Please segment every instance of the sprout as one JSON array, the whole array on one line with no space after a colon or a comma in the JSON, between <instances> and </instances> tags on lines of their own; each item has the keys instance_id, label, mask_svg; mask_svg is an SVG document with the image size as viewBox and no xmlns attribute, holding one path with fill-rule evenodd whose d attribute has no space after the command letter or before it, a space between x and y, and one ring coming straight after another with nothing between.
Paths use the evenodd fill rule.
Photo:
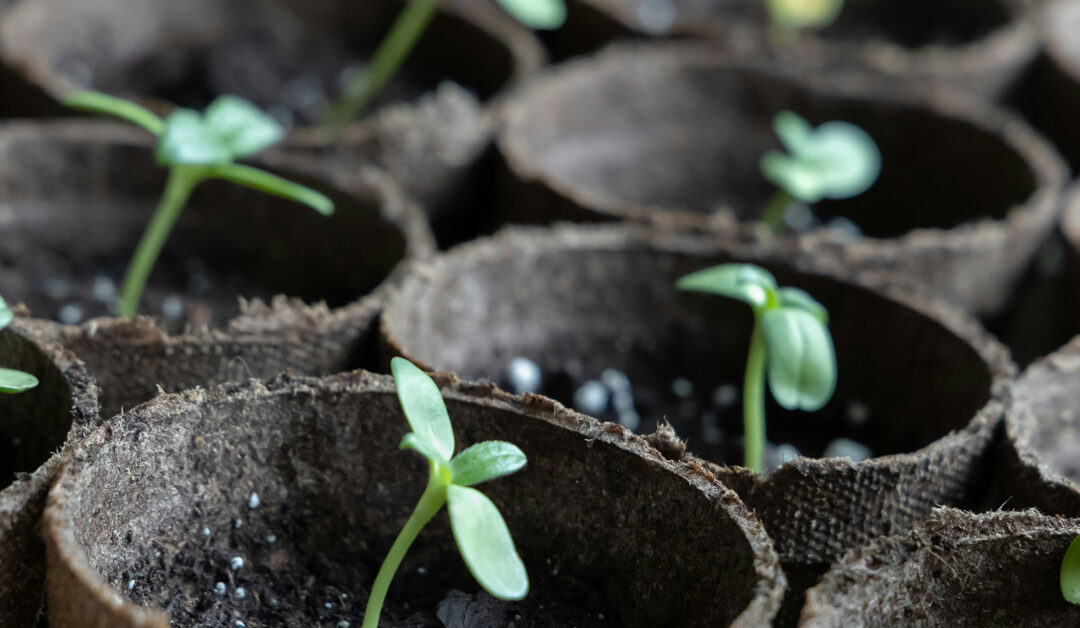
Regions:
<instances>
[{"instance_id":1,"label":"sprout","mask_svg":"<svg viewBox=\"0 0 1080 628\"><path fill-rule=\"evenodd\" d=\"M679 289L716 294L741 301L752 306L754 321L744 383L744 465L759 473L763 471L763 453L765 437L764 382L766 377L773 396L784 409L814 411L827 404L835 389L837 376L835 351L828 327L828 315L824 307L804 291L796 288L778 288L775 278L767 271L754 265L724 264L684 276L676 282Z\"/></svg>"},{"instance_id":2,"label":"sprout","mask_svg":"<svg viewBox=\"0 0 1080 628\"><path fill-rule=\"evenodd\" d=\"M1060 570L1060 589L1065 600L1074 605L1080 605L1080 536L1077 536L1070 544L1064 556Z\"/></svg>"},{"instance_id":3,"label":"sprout","mask_svg":"<svg viewBox=\"0 0 1080 628\"><path fill-rule=\"evenodd\" d=\"M18 370L6 368L0 368L0 393L15 394L32 389L38 385L39 381L34 375ZM4 299L0 296L0 330L6 328L14 319L14 315Z\"/></svg>"},{"instance_id":4,"label":"sprout","mask_svg":"<svg viewBox=\"0 0 1080 628\"><path fill-rule=\"evenodd\" d=\"M275 121L246 100L231 96L219 96L202 115L191 109L176 109L165 121L138 104L95 92L81 91L70 94L63 103L67 106L117 117L143 128L158 137L155 153L156 164L169 168L169 175L162 198L129 264L124 280L119 306L119 315L127 319L134 316L147 280L163 246L195 187L206 179L221 179L308 205L324 215L332 215L334 208L331 199L313 190L252 167L235 163L236 159L249 157L281 141L286 131Z\"/></svg>"},{"instance_id":5,"label":"sprout","mask_svg":"<svg viewBox=\"0 0 1080 628\"><path fill-rule=\"evenodd\" d=\"M817 203L823 199L845 199L861 194L872 186L881 171L881 155L874 141L864 130L850 123L839 121L826 122L815 129L799 115L789 111L782 111L774 119L774 129L788 152L770 151L761 158L761 170L764 177L780 188L765 210L762 221L779 231L787 206L794 200L809 204Z\"/></svg>"},{"instance_id":6,"label":"sprout","mask_svg":"<svg viewBox=\"0 0 1080 628\"><path fill-rule=\"evenodd\" d=\"M838 17L843 5L843 0L764 0L772 26L784 30L795 30L807 28L823 28L832 24Z\"/></svg>"},{"instance_id":7,"label":"sprout","mask_svg":"<svg viewBox=\"0 0 1080 628\"><path fill-rule=\"evenodd\" d=\"M339 128L361 115L366 108L389 82L411 53L431 21L439 4L439 0L408 0L408 5L402 11L374 53L368 66L351 80L345 88L341 101L332 108L327 119L327 125L332 128ZM564 0L498 0L499 4L518 21L529 28L548 30L559 28L566 21L566 6Z\"/></svg>"},{"instance_id":8,"label":"sprout","mask_svg":"<svg viewBox=\"0 0 1080 628\"><path fill-rule=\"evenodd\" d=\"M526 465L526 456L517 446L503 441L487 441L476 444L454 456L455 440L447 410L438 387L431 378L410 362L398 357L390 361L398 397L412 431L402 439L401 448L412 449L427 459L429 466L428 483L416 507L391 547L376 577L365 611L363 628L377 628L382 606L391 581L407 551L425 524L446 504L448 508L453 536L469 571L489 594L502 600L520 600L528 593L528 577L503 518L492 501L470 486L517 472Z\"/></svg>"}]
</instances>

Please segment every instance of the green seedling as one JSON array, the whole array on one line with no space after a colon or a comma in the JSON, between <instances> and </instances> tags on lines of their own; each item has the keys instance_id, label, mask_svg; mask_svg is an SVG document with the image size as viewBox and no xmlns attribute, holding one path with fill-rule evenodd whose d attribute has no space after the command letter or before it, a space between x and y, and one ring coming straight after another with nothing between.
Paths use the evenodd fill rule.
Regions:
<instances>
[{"instance_id":1,"label":"green seedling","mask_svg":"<svg viewBox=\"0 0 1080 628\"><path fill-rule=\"evenodd\" d=\"M843 5L843 0L764 0L771 24L777 31L791 31L814 28L823 28L832 24L838 17Z\"/></svg>"},{"instance_id":2,"label":"green seedling","mask_svg":"<svg viewBox=\"0 0 1080 628\"><path fill-rule=\"evenodd\" d=\"M363 628L376 628L383 603L393 577L407 551L424 525L446 504L455 541L470 572L487 592L498 599L517 600L524 598L528 591L528 576L503 519L494 503L472 485L514 473L526 465L526 456L517 446L503 441L487 441L476 444L454 456L455 441L446 406L434 381L421 370L403 358L395 358L390 362L399 400L412 430L402 439L401 448L414 450L428 460L429 480L419 502L391 547L377 575L365 610Z\"/></svg>"},{"instance_id":3,"label":"green seedling","mask_svg":"<svg viewBox=\"0 0 1080 628\"><path fill-rule=\"evenodd\" d=\"M1070 544L1064 556L1060 570L1060 584L1061 592L1065 600L1074 605L1080 605L1080 536L1077 536Z\"/></svg>"},{"instance_id":4,"label":"green seedling","mask_svg":"<svg viewBox=\"0 0 1080 628\"><path fill-rule=\"evenodd\" d=\"M778 288L775 278L767 271L754 265L724 264L686 275L677 281L679 289L722 295L748 304L753 309L754 321L744 379L744 465L757 472L763 472L763 451L765 438L764 383L767 378L773 396L784 409L814 411L824 406L833 395L837 379L835 351L828 327L828 314L824 307L804 291L792 287Z\"/></svg>"},{"instance_id":5,"label":"green seedling","mask_svg":"<svg viewBox=\"0 0 1080 628\"><path fill-rule=\"evenodd\" d=\"M787 207L794 202L813 204L825 199L841 199L853 197L869 189L881 172L881 155L874 141L864 130L850 123L839 121L826 122L815 129L804 119L791 111L782 111L774 119L774 129L788 152L770 151L763 156L760 167L764 177L779 188L766 207L761 220L774 231L781 231Z\"/></svg>"},{"instance_id":6,"label":"green seedling","mask_svg":"<svg viewBox=\"0 0 1080 628\"><path fill-rule=\"evenodd\" d=\"M0 393L13 394L21 393L34 388L40 383L34 375L18 370L6 368L0 368ZM6 328L14 319L14 315L4 299L0 296L0 330Z\"/></svg>"},{"instance_id":7,"label":"green seedling","mask_svg":"<svg viewBox=\"0 0 1080 628\"><path fill-rule=\"evenodd\" d=\"M415 47L434 16L441 0L407 0L408 4L402 11L376 50L368 66L347 83L341 100L331 109L326 124L333 129L338 129L361 115L365 109L394 76ZM508 13L525 26L533 29L548 30L559 28L566 20L566 6L564 0L496 0Z\"/></svg>"},{"instance_id":8,"label":"green seedling","mask_svg":"<svg viewBox=\"0 0 1080 628\"><path fill-rule=\"evenodd\" d=\"M308 205L324 215L331 215L334 210L333 202L323 194L250 166L238 164L235 160L249 157L281 141L285 133L284 128L249 102L233 96L219 96L202 115L191 109L176 109L164 120L138 104L95 92L81 91L70 94L63 103L69 107L114 116L139 126L158 137L155 153L156 164L169 168L169 174L162 198L130 262L124 278L119 305L119 315L127 319L134 316L148 277L173 227L194 189L204 180L221 179Z\"/></svg>"}]
</instances>

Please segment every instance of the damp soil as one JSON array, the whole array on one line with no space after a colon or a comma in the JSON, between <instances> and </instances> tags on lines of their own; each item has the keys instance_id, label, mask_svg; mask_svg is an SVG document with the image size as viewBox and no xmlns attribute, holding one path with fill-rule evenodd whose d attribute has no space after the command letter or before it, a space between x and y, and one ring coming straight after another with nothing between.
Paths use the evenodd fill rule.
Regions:
<instances>
[{"instance_id":1,"label":"damp soil","mask_svg":"<svg viewBox=\"0 0 1080 628\"><path fill-rule=\"evenodd\" d=\"M741 380L722 383L716 386L695 386L685 372L658 365L652 379L633 381L615 368L605 369L597 373L585 373L579 363L572 362L560 369L543 372L537 392L602 421L616 422L640 434L653 434L662 424L669 423L679 439L687 441L687 448L696 456L722 464L742 465L744 452ZM835 454L828 448L838 439L846 439L864 446L875 438L869 408L855 400L847 402L838 416L786 412L767 393L765 463L770 470L798 456L817 458ZM602 410L583 399L591 387L594 394L604 389ZM499 384L509 390L515 390L515 381L505 374ZM619 390L630 390L629 403ZM866 457L872 457L875 453L867 446ZM510 374L510 365L502 372Z\"/></svg>"},{"instance_id":2,"label":"damp soil","mask_svg":"<svg viewBox=\"0 0 1080 628\"><path fill-rule=\"evenodd\" d=\"M224 529L196 528L180 546L156 540L141 545L145 556L109 577L113 587L135 603L162 605L176 627L324 626L337 628L360 627L369 590L386 549L370 547L340 515L312 503L290 510L240 505L236 510L236 518ZM394 581L379 624L404 628L529 627L584 627L617 625L615 613L593 587L550 564L527 564L531 589L524 601L500 602L483 592L466 570L453 544L445 508L413 544ZM135 542L128 531L127 544Z\"/></svg>"}]
</instances>

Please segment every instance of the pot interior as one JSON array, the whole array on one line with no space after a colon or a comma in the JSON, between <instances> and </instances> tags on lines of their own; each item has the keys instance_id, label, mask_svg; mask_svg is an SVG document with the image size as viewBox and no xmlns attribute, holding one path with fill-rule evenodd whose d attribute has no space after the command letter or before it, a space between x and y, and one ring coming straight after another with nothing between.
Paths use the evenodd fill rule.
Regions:
<instances>
[{"instance_id":1,"label":"pot interior","mask_svg":"<svg viewBox=\"0 0 1080 628\"><path fill-rule=\"evenodd\" d=\"M155 209L165 183L166 171L154 165L152 152L145 143L95 127L73 125L48 132L45 127L14 127L0 137L0 197L4 198L4 228L0 234L0 291L11 303L25 302L37 316L73 323L92 316L110 314L130 257ZM332 217L324 217L308 207L224 182L206 181L198 187L173 230L150 277L139 313L158 315L173 326L221 324L239 310L236 296L265 298L282 293L312 302L322 300L337 307L361 297L381 282L406 254L405 234L383 214L377 198L347 195L307 178L283 175L321 190L335 201L337 208Z\"/></svg>"},{"instance_id":2,"label":"pot interior","mask_svg":"<svg viewBox=\"0 0 1080 628\"><path fill-rule=\"evenodd\" d=\"M163 607L175 626L232 624L235 619L272 625L336 625L340 620L358 624L377 567L424 488L427 467L417 455L397 448L407 427L388 377L371 391L279 383L273 394L243 389L205 395L199 404L168 397L116 418L97 437L98 454L62 482L68 495L64 519L75 526L74 542L88 556L90 568L105 577L123 596L138 603ZM531 595L508 610L524 616L523 625L547 626L555 619L581 625L729 624L756 594L755 558L743 530L698 488L670 471L616 446L504 407L490 407L458 397L447 402L460 449L478 440L501 439L518 443L530 460L522 472L479 486L500 508L531 576ZM418 612L427 618L450 590L477 591L453 544L445 510L425 528L400 567L384 616L398 624ZM216 582L226 583L226 595L215 595ZM231 569L236 555L244 561L241 569ZM237 599L237 587L245 587L245 597Z\"/></svg>"},{"instance_id":3,"label":"pot interior","mask_svg":"<svg viewBox=\"0 0 1080 628\"><path fill-rule=\"evenodd\" d=\"M7 487L20 473L32 473L54 453L63 446L72 423L72 391L63 374L53 361L32 342L10 330L2 330L0 334L0 354L3 367L26 371L39 379L39 385L35 388L16 395L0 394L0 489Z\"/></svg>"},{"instance_id":4,"label":"pot interior","mask_svg":"<svg viewBox=\"0 0 1080 628\"><path fill-rule=\"evenodd\" d=\"M487 378L509 387L508 367L516 357L528 358L541 368L544 383L540 391L572 406L584 380L607 381L606 369L616 369L630 380L641 433L649 433L658 421L669 420L694 454L720 462L742 462L742 391L752 320L748 306L725 298L676 291L675 280L690 272L732 260L723 256L692 255L635 245L613 250L605 246L539 244L522 237L449 258L439 272L422 281L412 281L383 315L384 329L405 354L435 368L454 371L469 379ZM913 451L967 424L990 397L993 372L971 344L932 318L874 292L822 276L796 272L786 267L764 263L782 285L803 288L827 307L838 363L838 385L832 400L818 412L783 411L767 394L767 435L773 443L792 443L802 455L820 457L831 442L841 436L863 443L876 455ZM613 392L603 418L623 421L624 412L610 413L616 396Z\"/></svg>"},{"instance_id":5,"label":"pot interior","mask_svg":"<svg viewBox=\"0 0 1080 628\"><path fill-rule=\"evenodd\" d=\"M822 201L812 208L822 221L841 216L854 222L867 236L896 237L918 228L949 228L982 218L1000 219L1035 193L1036 177L1030 164L1004 137L961 118L943 115L931 109L872 96L850 97L809 87L777 75L746 68L736 68L688 56L638 54L606 57L605 61L575 67L538 86L519 105L504 137L504 147L521 166L576 202L620 213L632 208L651 207L708 214L731 209L742 220L757 220L776 189L760 174L759 159L768 151L782 148L771 126L776 113L791 109L816 126L834 119L859 125L873 137L882 154L882 174L868 191L851 199Z\"/></svg>"}]
</instances>

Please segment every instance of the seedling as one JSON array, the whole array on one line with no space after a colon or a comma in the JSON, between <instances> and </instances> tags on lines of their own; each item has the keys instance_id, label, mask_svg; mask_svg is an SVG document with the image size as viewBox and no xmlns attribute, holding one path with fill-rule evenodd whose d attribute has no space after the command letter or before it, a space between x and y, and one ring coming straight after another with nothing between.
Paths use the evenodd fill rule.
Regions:
<instances>
[{"instance_id":1,"label":"seedling","mask_svg":"<svg viewBox=\"0 0 1080 628\"><path fill-rule=\"evenodd\" d=\"M15 394L32 389L38 385L39 381L34 375L18 370L6 368L0 368L0 393ZM0 296L0 330L6 328L14 319L14 315L4 299Z\"/></svg>"},{"instance_id":2,"label":"seedling","mask_svg":"<svg viewBox=\"0 0 1080 628\"><path fill-rule=\"evenodd\" d=\"M838 17L843 5L843 0L764 0L771 24L777 31L793 31L810 28L823 28L832 24Z\"/></svg>"},{"instance_id":3,"label":"seedling","mask_svg":"<svg viewBox=\"0 0 1080 628\"><path fill-rule=\"evenodd\" d=\"M407 0L408 6L404 8L372 56L370 64L347 84L340 102L333 107L327 119L328 127L339 128L358 117L393 77L415 47L434 16L440 0ZM547 30L559 28L566 20L566 6L564 0L497 0L500 5L518 21L529 28Z\"/></svg>"},{"instance_id":4,"label":"seedling","mask_svg":"<svg viewBox=\"0 0 1080 628\"><path fill-rule=\"evenodd\" d=\"M760 267L744 264L724 264L683 276L676 284L681 289L721 295L747 303L753 309L754 321L746 367L743 396L744 424L744 465L757 472L763 472L763 452L765 436L764 383L766 376L773 396L784 409L814 411L827 404L835 389L837 376L835 351L828 327L828 314L824 307L803 290L789 287L779 288L773 275Z\"/></svg>"},{"instance_id":5,"label":"seedling","mask_svg":"<svg viewBox=\"0 0 1080 628\"><path fill-rule=\"evenodd\" d=\"M393 577L407 551L424 525L447 503L454 540L470 572L489 594L502 600L520 600L528 593L528 577L506 525L496 506L482 493L470 486L516 472L526 465L526 455L515 445L501 441L487 441L476 444L454 456L455 441L446 406L434 381L421 370L403 358L395 358L390 362L399 400L412 430L402 439L401 448L415 450L429 462L429 480L419 502L391 547L377 575L365 610L363 628L377 628L381 608Z\"/></svg>"},{"instance_id":6,"label":"seedling","mask_svg":"<svg viewBox=\"0 0 1080 628\"><path fill-rule=\"evenodd\" d=\"M1064 556L1060 570L1060 584L1061 592L1066 601L1075 605L1080 605L1080 536L1077 536L1070 544Z\"/></svg>"},{"instance_id":7,"label":"seedling","mask_svg":"<svg viewBox=\"0 0 1080 628\"><path fill-rule=\"evenodd\" d=\"M134 317L145 284L167 238L192 192L202 182L209 179L221 179L308 205L324 215L332 214L335 206L329 198L311 189L249 166L238 164L235 160L249 157L281 141L286 131L276 121L245 100L232 96L221 96L211 103L203 115L191 109L176 109L164 120L138 104L96 92L80 91L69 95L64 102L69 107L110 115L128 121L154 134L158 139L155 156L158 165L168 167L169 173L163 196L129 264L124 280L119 305L119 316L126 318Z\"/></svg>"},{"instance_id":8,"label":"seedling","mask_svg":"<svg viewBox=\"0 0 1080 628\"><path fill-rule=\"evenodd\" d=\"M881 166L881 155L874 141L864 130L850 123L839 121L826 122L815 129L804 119L791 111L782 111L774 119L775 131L789 154L773 151L766 153L761 160L762 175L780 188L766 206L762 221L775 231L781 230L788 205L796 201L812 205L824 199L841 199L853 197L869 189L880 174Z\"/></svg>"}]
</instances>

